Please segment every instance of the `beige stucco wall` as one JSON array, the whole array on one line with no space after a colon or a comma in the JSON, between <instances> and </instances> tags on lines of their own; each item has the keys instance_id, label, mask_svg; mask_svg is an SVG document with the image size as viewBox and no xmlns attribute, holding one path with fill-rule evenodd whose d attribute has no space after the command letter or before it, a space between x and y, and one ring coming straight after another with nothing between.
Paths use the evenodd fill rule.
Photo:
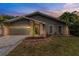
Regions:
<instances>
[{"instance_id":1,"label":"beige stucco wall","mask_svg":"<svg viewBox=\"0 0 79 59\"><path fill-rule=\"evenodd\" d=\"M30 17L32 18L42 22L43 22L47 23L45 24L45 28L43 32L43 28L41 23L40 26L41 24L40 31L41 35L49 34L49 25L52 25L54 28L53 29L54 32L52 33L53 35L56 31L58 34L58 28L57 30L58 27L57 26L61 25L63 29L62 30L63 34L67 36L69 35L69 30L67 25L62 24L58 22L52 21L53 19L46 18L38 15L39 16ZM5 31L4 35L8 35L10 32L10 28L17 29L18 28L25 29L27 32L27 27L30 26L29 30L30 32L29 33L32 37L33 35L33 25L32 21L23 20L25 21L20 20L22 21L12 22L14 23L9 23L9 25L5 26L4 27ZM39 22L38 21L38 23L39 23ZM54 26L54 25L55 25L56 26ZM16 31L16 30L15 29L15 31Z\"/></svg>"},{"instance_id":2,"label":"beige stucco wall","mask_svg":"<svg viewBox=\"0 0 79 59\"><path fill-rule=\"evenodd\" d=\"M9 27L4 25L3 28L4 26L4 31L3 35L6 36L7 36L9 32L8 28Z\"/></svg>"},{"instance_id":3,"label":"beige stucco wall","mask_svg":"<svg viewBox=\"0 0 79 59\"><path fill-rule=\"evenodd\" d=\"M53 19L42 16L38 14L36 15L30 16L30 18L41 21L41 22L45 22L46 24L46 28L45 29L47 34L51 34L49 32L49 25L52 25L54 27L52 35L54 35L56 33L60 35L58 31L58 27L56 26L62 26L62 34L65 35L69 35L69 31L68 27L64 24L59 22L53 21L57 19Z\"/></svg>"},{"instance_id":4,"label":"beige stucco wall","mask_svg":"<svg viewBox=\"0 0 79 59\"><path fill-rule=\"evenodd\" d=\"M69 36L69 29L67 25L66 24L63 28L65 29L63 29L64 33L65 36Z\"/></svg>"},{"instance_id":5,"label":"beige stucco wall","mask_svg":"<svg viewBox=\"0 0 79 59\"><path fill-rule=\"evenodd\" d=\"M29 33L30 35L28 36L32 36L33 34L32 35L33 28L32 30L32 25L30 26L26 25L24 26L4 26L4 35L9 35L10 32L10 28L16 29L19 28L25 29L27 32L27 29L29 29L30 32ZM63 30L62 28L63 33L65 36L69 36L69 30L67 25L63 26ZM45 35L46 33L45 29L44 31L42 25L43 24L39 24L41 25L40 29L40 33L41 35ZM56 31L55 29L54 31ZM56 27L56 26L55 25L55 27ZM16 30L15 29L15 31L16 31ZM28 27L28 28L27 28L27 27Z\"/></svg>"}]
</instances>

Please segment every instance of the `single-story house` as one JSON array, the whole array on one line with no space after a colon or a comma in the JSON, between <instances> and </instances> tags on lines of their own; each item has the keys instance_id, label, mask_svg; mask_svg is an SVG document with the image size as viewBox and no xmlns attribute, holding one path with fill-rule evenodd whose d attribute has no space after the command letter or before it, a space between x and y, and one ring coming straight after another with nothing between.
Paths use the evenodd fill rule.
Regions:
<instances>
[{"instance_id":1,"label":"single-story house","mask_svg":"<svg viewBox=\"0 0 79 59\"><path fill-rule=\"evenodd\" d=\"M36 12L26 15L14 18L15 19L12 19L5 21L4 32L3 34L6 35L21 35L34 36L40 36L53 35L67 35L65 36L69 35L69 33L68 26L63 22L54 17L48 15L40 12Z\"/></svg>"}]
</instances>

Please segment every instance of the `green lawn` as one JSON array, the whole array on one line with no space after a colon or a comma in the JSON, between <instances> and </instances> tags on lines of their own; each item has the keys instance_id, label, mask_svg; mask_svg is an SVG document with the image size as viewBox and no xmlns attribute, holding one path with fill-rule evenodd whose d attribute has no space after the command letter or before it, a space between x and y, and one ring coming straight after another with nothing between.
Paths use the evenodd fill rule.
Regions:
<instances>
[{"instance_id":1,"label":"green lawn","mask_svg":"<svg viewBox=\"0 0 79 59\"><path fill-rule=\"evenodd\" d=\"M70 55L76 56L74 55L79 55L79 37L76 37L73 36L69 37L50 37L51 41L50 39L49 42L46 42L38 44L34 46L29 45L25 45L25 42L23 42L18 46L11 52L7 55L9 55L22 56L20 55L25 56L62 56L60 55L65 56L63 55L67 56L65 55L72 56Z\"/></svg>"}]
</instances>

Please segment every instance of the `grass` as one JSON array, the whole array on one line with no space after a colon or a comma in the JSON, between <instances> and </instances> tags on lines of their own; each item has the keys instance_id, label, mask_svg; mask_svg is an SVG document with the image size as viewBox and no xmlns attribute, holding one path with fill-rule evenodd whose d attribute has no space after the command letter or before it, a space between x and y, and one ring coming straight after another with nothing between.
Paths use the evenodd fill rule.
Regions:
<instances>
[{"instance_id":1,"label":"grass","mask_svg":"<svg viewBox=\"0 0 79 59\"><path fill-rule=\"evenodd\" d=\"M50 37L51 41L50 39L49 42L46 42L38 44L34 46L30 45L25 45L26 42L23 42L19 45L12 51L7 55L14 56L79 56L79 37L69 36L71 37Z\"/></svg>"}]
</instances>

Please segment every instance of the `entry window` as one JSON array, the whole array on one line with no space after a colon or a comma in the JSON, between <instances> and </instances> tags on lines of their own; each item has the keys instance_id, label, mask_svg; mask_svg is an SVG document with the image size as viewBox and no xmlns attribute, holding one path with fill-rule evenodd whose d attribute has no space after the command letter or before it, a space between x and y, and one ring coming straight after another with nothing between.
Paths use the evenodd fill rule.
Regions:
<instances>
[{"instance_id":1,"label":"entry window","mask_svg":"<svg viewBox=\"0 0 79 59\"><path fill-rule=\"evenodd\" d=\"M49 33L53 33L53 26L49 26Z\"/></svg>"},{"instance_id":2,"label":"entry window","mask_svg":"<svg viewBox=\"0 0 79 59\"><path fill-rule=\"evenodd\" d=\"M58 27L59 34L62 34L62 28L63 27L59 26Z\"/></svg>"}]
</instances>

